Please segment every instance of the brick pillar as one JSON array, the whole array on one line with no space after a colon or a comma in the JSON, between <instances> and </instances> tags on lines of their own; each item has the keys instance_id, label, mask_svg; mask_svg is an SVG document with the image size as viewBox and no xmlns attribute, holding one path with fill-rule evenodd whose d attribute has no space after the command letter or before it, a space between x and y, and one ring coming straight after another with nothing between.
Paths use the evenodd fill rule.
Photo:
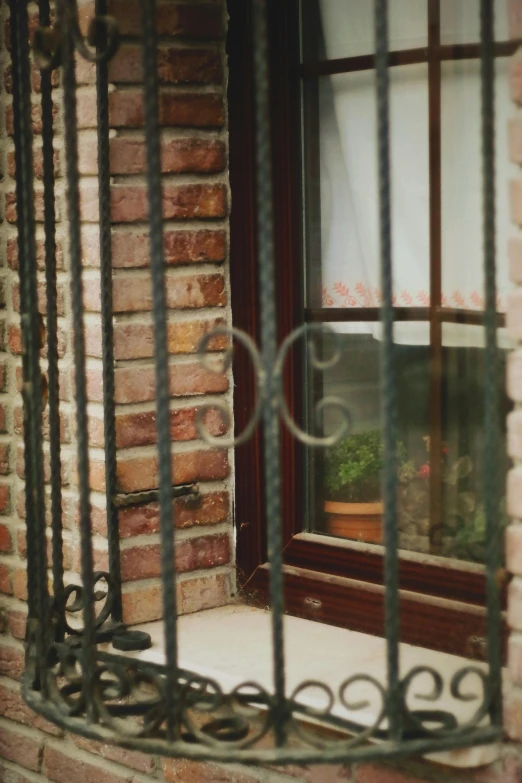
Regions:
<instances>
[{"instance_id":1,"label":"brick pillar","mask_svg":"<svg viewBox=\"0 0 522 783\"><path fill-rule=\"evenodd\" d=\"M178 598L181 613L226 604L230 594L231 557L228 490L229 466L227 450L206 447L196 429L197 407L228 393L228 378L205 369L195 356L200 339L216 325L229 323L226 270L228 197L226 154L223 7L218 3L196 5L158 2L160 121L162 128L162 158L169 322L170 376L172 398L171 429L174 446L173 484L198 484L200 493L175 501L177 534L176 563L179 573ZM157 488L152 298L150 276L145 143L143 130L141 45L137 42L141 30L139 3L113 0L108 9L117 19L121 35L121 47L109 66L111 139L110 150L113 238L115 383L118 491L129 503L135 493ZM94 66L80 62L78 70L79 81L80 166L82 177L82 208L87 321L88 387L90 402L91 479L98 565L106 565L102 387L95 88ZM120 513L124 620L133 623L162 618L158 505L152 501L145 505L127 505ZM225 434L225 424L216 409L207 412L204 421L213 435ZM222 338L214 341L211 348L217 352L226 345ZM91 14L91 2L81 8L85 19Z\"/></svg>"}]
</instances>

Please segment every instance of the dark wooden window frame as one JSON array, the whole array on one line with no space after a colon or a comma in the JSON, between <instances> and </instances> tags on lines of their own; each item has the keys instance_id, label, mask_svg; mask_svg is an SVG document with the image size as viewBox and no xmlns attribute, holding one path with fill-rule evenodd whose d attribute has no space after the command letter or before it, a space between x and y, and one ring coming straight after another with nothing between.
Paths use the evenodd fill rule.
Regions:
<instances>
[{"instance_id":1,"label":"dark wooden window frame","mask_svg":"<svg viewBox=\"0 0 522 783\"><path fill-rule=\"evenodd\" d=\"M272 139L279 340L305 321L379 320L377 308L355 308L348 310L305 310L303 306L302 235L301 217L302 197L300 133L301 80L333 73L372 69L372 55L300 65L299 0L269 0L272 89ZM303 533L304 501L302 449L282 427L281 443L284 478L282 485L286 609L290 614L381 636L384 628L383 554L379 547ZM250 45L252 33L251 0L228 0L230 18L228 38L229 88L230 175L232 198L230 246L233 323L260 343L255 211L256 207L254 88ZM406 552L400 563L402 641L469 657L482 658L486 633L485 576L479 568ZM245 598L267 602L268 574L264 512L262 434L258 429L252 439L237 451L235 460L237 553L239 579ZM440 65L442 61L478 57L480 45L440 46L439 0L428 0L429 24L428 47L390 54L390 65L427 62L429 75L430 165L440 172ZM440 351L438 335L443 322L481 323L479 313L458 311L440 307L440 176L430 177L430 252L431 304L429 308L395 308L396 320L429 320L434 352ZM247 357L239 353L234 362L235 393L234 410L236 431L242 431L254 407L255 381ZM291 412L299 419L301 412L301 356L291 356L285 374L285 390ZM497 43L497 56L507 56L516 50L515 43ZM430 392L433 402L440 391L440 373L435 373ZM435 454L442 449L439 420L430 424L440 432L432 447ZM437 481L437 471L432 470L432 482Z\"/></svg>"}]
</instances>

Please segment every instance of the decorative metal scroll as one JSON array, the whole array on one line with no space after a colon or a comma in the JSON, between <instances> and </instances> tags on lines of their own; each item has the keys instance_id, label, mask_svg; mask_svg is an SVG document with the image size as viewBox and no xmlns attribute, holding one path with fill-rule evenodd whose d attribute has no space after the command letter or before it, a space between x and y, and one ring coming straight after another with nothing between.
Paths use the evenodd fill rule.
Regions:
<instances>
[{"instance_id":1,"label":"decorative metal scroll","mask_svg":"<svg viewBox=\"0 0 522 783\"><path fill-rule=\"evenodd\" d=\"M40 27L34 35L33 54L42 74L49 412L51 425L52 591L48 589L43 483L41 342L40 323L32 305L36 300L36 270L29 41L27 3L11 0L11 21L23 344L29 612L24 697L34 709L62 727L93 738L164 755L254 763L355 761L429 752L490 742L501 736L499 600L495 574L499 557L499 537L495 527L495 486L489 482L488 547L489 671L470 665L455 673L447 683L434 668L420 667L399 675L399 619L395 452L396 434L393 369L389 133L388 123L387 0L376 0L376 22L383 317L384 430L387 466L385 483L387 684L363 673L347 677L334 693L326 684L307 680L289 693L285 683L284 655L279 446L280 421L306 446L328 446L344 436L352 421L344 400L328 396L316 406L317 431L307 432L293 419L284 396L283 375L288 354L299 341L305 341L311 368L322 371L340 359L318 355L318 326L302 327L288 336L279 349L276 343L276 319L265 0L254 0L258 182L259 267L262 308L262 351L245 332L219 327L205 337L200 346L200 362L220 373L229 371L234 339L248 351L257 380L257 402L244 432L216 439L205 427L205 410L198 412L198 431L206 443L234 447L248 440L263 420L264 428L274 679L272 689L248 681L225 693L217 681L179 668L177 651L168 376L156 61L155 4L152 0L142 0L144 101L151 235L151 273L153 282L162 567L166 664L159 667L131 653L151 643L147 636L125 628L122 622L115 470L114 387L112 329L108 90L107 64L118 48L118 29L103 0L96 1L96 12L85 39L81 33L76 0L56 0L56 19L51 27L49 0L39 0ZM75 60L77 54L97 65L97 86L105 428L109 570L94 571L91 539L80 225ZM64 108L70 267L74 333L81 547L81 581L64 585L61 506L52 105L50 73L61 67ZM492 1L481 0L485 245L489 370L486 380L487 410L495 408L495 268ZM323 436L320 424L327 408L337 409L344 423L335 436ZM447 690L455 702L471 706L468 718L461 722L444 705ZM230 344L218 360L208 352L213 338L226 336ZM495 446L493 433L486 451L488 476L494 477ZM224 404L212 402L226 420L229 414ZM108 642L127 654L106 651ZM491 420L486 421L486 432L495 433Z\"/></svg>"}]
</instances>

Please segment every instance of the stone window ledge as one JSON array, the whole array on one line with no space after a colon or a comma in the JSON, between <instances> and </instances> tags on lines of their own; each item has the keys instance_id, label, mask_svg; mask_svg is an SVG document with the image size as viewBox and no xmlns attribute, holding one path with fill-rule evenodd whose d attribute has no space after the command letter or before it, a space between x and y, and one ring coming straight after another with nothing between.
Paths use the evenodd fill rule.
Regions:
<instances>
[{"instance_id":1,"label":"stone window ledge","mask_svg":"<svg viewBox=\"0 0 522 783\"><path fill-rule=\"evenodd\" d=\"M246 681L255 681L270 691L272 687L271 632L269 611L239 604L235 604L180 617L178 621L179 666L216 680L225 692ZM353 674L366 673L385 683L386 647L385 639L285 615L285 635L287 691L290 695L298 685L308 679L326 683L337 696L341 682ZM464 702L453 699L449 691L449 683L454 672L470 664L468 660L455 656L409 645L401 644L401 669L404 674L418 666L427 666L435 669L442 675L445 685L444 695L435 704L415 698L416 694L429 693L434 686L428 675L421 675L411 689L410 707L420 709L433 708L451 711L461 723L476 711L477 701ZM500 757L501 745L489 745L433 754L426 757L435 762L461 768L479 767L493 762ZM370 702L365 709L349 714L337 699L332 711L338 717L352 717L360 723L371 725L375 721L381 706L374 687L358 686L349 694L358 700L367 697ZM163 648L163 623L158 621L135 627L151 634L153 644L149 650L131 654L151 662L163 664L165 660ZM317 690L300 694L299 700L311 706L322 707L325 700ZM478 697L480 685L476 677L470 676L466 682L467 693L476 684ZM485 664L474 664L485 669Z\"/></svg>"}]
</instances>

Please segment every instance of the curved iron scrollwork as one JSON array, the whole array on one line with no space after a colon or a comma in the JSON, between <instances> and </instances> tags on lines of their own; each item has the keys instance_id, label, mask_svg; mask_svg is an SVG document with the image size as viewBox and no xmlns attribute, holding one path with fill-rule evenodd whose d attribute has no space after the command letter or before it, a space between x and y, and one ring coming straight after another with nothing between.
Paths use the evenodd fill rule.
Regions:
<instances>
[{"instance_id":1,"label":"curved iron scrollwork","mask_svg":"<svg viewBox=\"0 0 522 783\"><path fill-rule=\"evenodd\" d=\"M183 752L187 757L198 756L198 750L237 752L237 759L249 752L270 759L270 745L274 722L274 699L267 689L255 682L245 682L226 693L214 679L180 669L177 673L180 697L177 709L177 744L168 741L166 730L166 667L113 653L98 653L94 682L94 697L89 700L96 712L88 722L82 648L61 643L52 645L46 671L47 701L42 702L40 692L27 688L26 695L39 711L71 728L80 720L86 721L81 731L92 737L104 736L104 740L146 748L151 741L164 754ZM326 755L362 749L369 740L389 742L389 709L387 688L374 677L364 673L350 676L334 691L324 683L311 680L302 682L285 702L289 757L294 758L297 751L290 749L298 743L304 761L315 753ZM414 667L401 681L403 741L419 746L435 739L457 745L462 738L481 728L486 732L491 696L486 674L478 667L470 666L457 671L446 685L437 670L426 666ZM452 712L436 704L446 697L446 687L456 702L477 702L470 717L459 723ZM464 683L471 677L479 678L482 694L466 690ZM419 701L430 702L431 708L417 707ZM317 725L329 728L331 732L318 732ZM33 642L29 640L29 650L34 650Z\"/></svg>"},{"instance_id":2,"label":"curved iron scrollwork","mask_svg":"<svg viewBox=\"0 0 522 783\"><path fill-rule=\"evenodd\" d=\"M251 360L256 380L257 395L254 409L244 431L235 437L226 438L211 436L204 424L205 414L211 410L219 410L227 424L231 423L229 408L224 402L214 401L199 408L196 423L199 436L208 444L234 447L245 443L253 434L261 419L267 398L273 410L277 410L292 435L304 445L317 448L333 446L345 437L352 423L352 418L345 400L335 395L328 395L317 402L315 409L315 427L322 429L324 413L329 409L340 413L341 422L336 432L328 436L311 434L296 423L289 409L284 390L284 370L290 353L299 341L304 340L311 370L322 371L335 367L341 359L341 353L336 343L331 357L321 358L319 347L320 338L330 334L337 341L337 334L329 326L309 323L298 327L287 336L281 346L275 361L271 367L267 367L255 343L248 334L239 329L219 326L208 332L202 339L198 348L199 360L206 369L220 374L228 371L232 365L233 351L231 345L227 346L223 360L218 362L209 358L208 348L216 338L226 336L239 342L246 350Z\"/></svg>"},{"instance_id":3,"label":"curved iron scrollwork","mask_svg":"<svg viewBox=\"0 0 522 783\"><path fill-rule=\"evenodd\" d=\"M36 62L39 68L43 70L55 69L61 65L61 42L65 29L71 36L76 50L82 58L92 63L108 61L115 55L119 46L119 29L115 19L106 15L97 15L90 20L86 36L83 35L80 27L78 3L74 0L61 0L57 5L57 20L55 25L51 27L39 27L35 32L33 43L33 50Z\"/></svg>"}]
</instances>

